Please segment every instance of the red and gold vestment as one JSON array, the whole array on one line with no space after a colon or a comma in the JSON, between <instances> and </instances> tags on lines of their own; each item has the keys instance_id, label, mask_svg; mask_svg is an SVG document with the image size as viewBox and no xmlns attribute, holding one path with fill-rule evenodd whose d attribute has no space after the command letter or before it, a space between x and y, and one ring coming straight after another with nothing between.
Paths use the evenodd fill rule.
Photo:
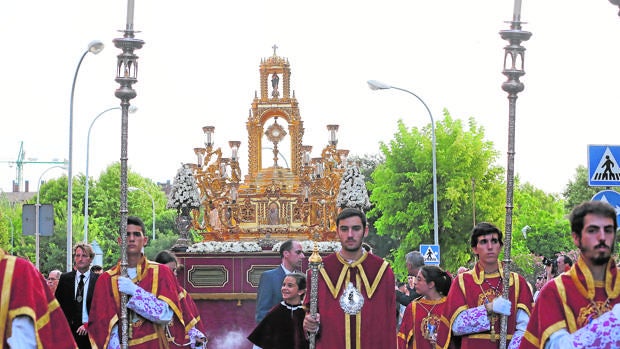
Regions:
<instances>
[{"instance_id":1,"label":"red and gold vestment","mask_svg":"<svg viewBox=\"0 0 620 349\"><path fill-rule=\"evenodd\" d=\"M358 260L350 264L341 257L337 252L324 258L318 281L318 309L321 319L321 325L316 342L316 349L363 349L396 348L396 317L395 284L394 274L388 263L381 258L372 254L366 253ZM364 302L360 312L352 316L348 314L341 308L340 299L350 282L361 294ZM309 270L307 290L312 290L311 270ZM304 302L307 306L310 302L310 292L307 292Z\"/></svg>"}]
</instances>

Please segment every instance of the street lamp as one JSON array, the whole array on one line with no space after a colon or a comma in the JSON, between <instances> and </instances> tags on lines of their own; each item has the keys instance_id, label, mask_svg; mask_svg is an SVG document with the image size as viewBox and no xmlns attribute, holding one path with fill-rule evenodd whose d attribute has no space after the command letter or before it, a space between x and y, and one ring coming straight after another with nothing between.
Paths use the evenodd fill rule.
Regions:
<instances>
[{"instance_id":1,"label":"street lamp","mask_svg":"<svg viewBox=\"0 0 620 349\"><path fill-rule=\"evenodd\" d=\"M70 100L69 132L68 176L68 186L67 209L67 271L72 271L72 193L72 171L73 163L72 158L73 148L73 106L75 87L78 74L81 64L85 57L89 53L98 54L103 50L104 44L100 41L93 41L89 43L87 50L85 50L80 58L74 74L71 91Z\"/></svg>"},{"instance_id":2,"label":"street lamp","mask_svg":"<svg viewBox=\"0 0 620 349\"><path fill-rule=\"evenodd\" d=\"M36 267L38 271L40 267L39 254L40 239L40 184L44 175L50 170L55 168L59 168L66 169L66 166L57 165L56 166L52 166L43 171L40 176L37 183L37 198L35 208L35 233L36 255Z\"/></svg>"},{"instance_id":3,"label":"street lamp","mask_svg":"<svg viewBox=\"0 0 620 349\"><path fill-rule=\"evenodd\" d=\"M431 111L424 101L416 94L408 90L394 86L393 86L374 80L367 81L369 88L373 90L396 89L410 94L418 99L425 107L430 117L432 130L432 165L433 187L433 199L434 221L434 244L439 246L438 233L438 217L437 194L436 148L435 125Z\"/></svg>"},{"instance_id":4,"label":"street lamp","mask_svg":"<svg viewBox=\"0 0 620 349\"><path fill-rule=\"evenodd\" d=\"M137 187L128 187L128 191L132 192L138 190L142 191L147 194L150 198L152 202L152 239L155 240L155 227L156 229L155 222L156 215L155 212L155 204L153 196L147 191L141 188Z\"/></svg>"},{"instance_id":5,"label":"street lamp","mask_svg":"<svg viewBox=\"0 0 620 349\"><path fill-rule=\"evenodd\" d=\"M84 209L84 242L88 244L88 222L89 216L88 212L89 204L89 157L90 137L92 128L95 122L103 115L109 111L114 110L120 110L122 107L112 107L103 111L96 116L92 121L89 127L88 132L87 138L86 161L86 167L85 174L86 180L85 184ZM137 110L137 106L129 106L129 113L135 113Z\"/></svg>"}]
</instances>

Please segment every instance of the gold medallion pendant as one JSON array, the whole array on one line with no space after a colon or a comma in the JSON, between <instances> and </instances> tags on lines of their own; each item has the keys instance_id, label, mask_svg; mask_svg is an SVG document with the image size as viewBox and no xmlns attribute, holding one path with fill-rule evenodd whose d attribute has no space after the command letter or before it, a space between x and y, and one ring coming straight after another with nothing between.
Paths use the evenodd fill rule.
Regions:
<instances>
[{"instance_id":1,"label":"gold medallion pendant","mask_svg":"<svg viewBox=\"0 0 620 349\"><path fill-rule=\"evenodd\" d=\"M422 319L421 326L421 331L424 338L428 340L434 345L437 340L438 329L440 321L439 317L433 314L429 313L426 317Z\"/></svg>"}]
</instances>

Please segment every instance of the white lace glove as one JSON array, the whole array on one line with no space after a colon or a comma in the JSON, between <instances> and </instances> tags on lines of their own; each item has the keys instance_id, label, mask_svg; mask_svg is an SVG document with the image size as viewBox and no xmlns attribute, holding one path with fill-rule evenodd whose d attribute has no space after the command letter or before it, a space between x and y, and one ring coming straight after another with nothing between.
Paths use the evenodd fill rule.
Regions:
<instances>
[{"instance_id":1,"label":"white lace glove","mask_svg":"<svg viewBox=\"0 0 620 349\"><path fill-rule=\"evenodd\" d=\"M138 288L138 286L133 283L131 279L124 277L120 276L118 280L119 291L126 294L130 296L133 296Z\"/></svg>"},{"instance_id":2,"label":"white lace glove","mask_svg":"<svg viewBox=\"0 0 620 349\"><path fill-rule=\"evenodd\" d=\"M498 297L493 300L492 305L492 309L494 313L497 313L503 315L510 316L511 314L511 302L508 300L502 297Z\"/></svg>"}]
</instances>

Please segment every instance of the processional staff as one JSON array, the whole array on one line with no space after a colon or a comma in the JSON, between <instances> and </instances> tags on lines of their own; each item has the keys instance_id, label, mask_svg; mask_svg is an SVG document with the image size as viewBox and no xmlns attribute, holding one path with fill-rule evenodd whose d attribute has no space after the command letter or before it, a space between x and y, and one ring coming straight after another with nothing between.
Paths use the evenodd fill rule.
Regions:
<instances>
[{"instance_id":1,"label":"processional staff","mask_svg":"<svg viewBox=\"0 0 620 349\"><path fill-rule=\"evenodd\" d=\"M121 239L121 259L120 266L121 276L127 276L127 239L126 235L128 214L127 197L128 184L127 180L128 166L127 162L128 126L128 117L130 100L136 97L136 92L131 86L137 82L137 60L138 56L134 54L134 50L141 48L144 43L143 41L134 37L133 23L134 5L134 0L128 0L127 11L127 22L123 37L114 39L113 41L116 47L122 49L122 53L117 56L117 74L115 81L121 85L115 92L115 96L121 100L122 119L121 120L121 145L120 168L120 223L119 232ZM126 294L121 293L121 317L120 321L121 329L121 349L128 349L129 333L129 323L127 306L128 298Z\"/></svg>"},{"instance_id":2,"label":"processional staff","mask_svg":"<svg viewBox=\"0 0 620 349\"><path fill-rule=\"evenodd\" d=\"M508 78L502 85L502 89L508 93L509 107L509 120L506 183L506 217L505 221L504 258L503 273L504 273L502 297L509 299L512 230L514 171L515 139L516 99L519 92L523 91L525 85L518 79L525 74L524 69L524 55L525 49L520 43L527 40L531 37L531 33L526 31L521 30L521 0L514 0L513 19L509 30L500 31L500 36L509 42L509 45L505 46L504 65L503 74ZM507 316L502 315L500 321L500 349L506 349L507 333Z\"/></svg>"},{"instance_id":3,"label":"processional staff","mask_svg":"<svg viewBox=\"0 0 620 349\"><path fill-rule=\"evenodd\" d=\"M318 297L318 277L319 271L322 266L322 258L318 251L318 247L317 242L314 242L314 247L312 255L308 259L309 263L309 267L311 272L311 278L310 301L310 315L316 320ZM316 349L316 332L311 332L313 333L309 333L309 349Z\"/></svg>"}]
</instances>

